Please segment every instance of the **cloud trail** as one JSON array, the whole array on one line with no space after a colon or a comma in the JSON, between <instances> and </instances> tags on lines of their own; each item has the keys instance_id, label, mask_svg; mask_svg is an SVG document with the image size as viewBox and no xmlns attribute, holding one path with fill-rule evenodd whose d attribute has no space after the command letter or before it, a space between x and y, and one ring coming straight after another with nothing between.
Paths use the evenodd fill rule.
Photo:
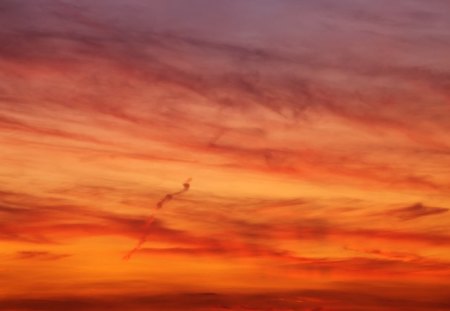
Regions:
<instances>
[{"instance_id":1,"label":"cloud trail","mask_svg":"<svg viewBox=\"0 0 450 311\"><path fill-rule=\"evenodd\" d=\"M387 212L386 214L392 216L396 217L402 220L410 220L422 217L429 216L446 213L449 209L448 208L427 206L421 203L416 203L416 204L406 207L392 210Z\"/></svg>"},{"instance_id":2,"label":"cloud trail","mask_svg":"<svg viewBox=\"0 0 450 311\"><path fill-rule=\"evenodd\" d=\"M16 259L27 260L34 259L39 260L52 261L66 258L72 255L68 254L61 254L45 251L30 251L26 250L28 251L18 251L16 254Z\"/></svg>"},{"instance_id":3,"label":"cloud trail","mask_svg":"<svg viewBox=\"0 0 450 311\"><path fill-rule=\"evenodd\" d=\"M166 196L157 203L155 209L146 222L144 226L143 234L136 246L127 253L123 258L125 260L129 260L135 252L139 250L146 241L149 231L149 229L155 219L156 212L175 197L184 193L188 191L190 187L191 177L183 183L183 189L179 191L172 193L166 194Z\"/></svg>"}]
</instances>

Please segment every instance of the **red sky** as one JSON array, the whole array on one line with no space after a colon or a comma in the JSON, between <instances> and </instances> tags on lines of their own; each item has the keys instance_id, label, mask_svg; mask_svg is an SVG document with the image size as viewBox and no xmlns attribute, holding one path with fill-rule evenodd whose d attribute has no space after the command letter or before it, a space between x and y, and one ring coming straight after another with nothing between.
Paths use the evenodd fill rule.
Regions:
<instances>
[{"instance_id":1,"label":"red sky","mask_svg":"<svg viewBox=\"0 0 450 311\"><path fill-rule=\"evenodd\" d=\"M0 8L0 310L357 310L450 310L450 135L450 4L445 0L354 1L234 0L224 1L186 0L79 0L2 0ZM194 178L188 191L174 197L157 212L144 245L127 262L121 259L140 239L147 219L165 194L177 192L188 177Z\"/></svg>"}]
</instances>

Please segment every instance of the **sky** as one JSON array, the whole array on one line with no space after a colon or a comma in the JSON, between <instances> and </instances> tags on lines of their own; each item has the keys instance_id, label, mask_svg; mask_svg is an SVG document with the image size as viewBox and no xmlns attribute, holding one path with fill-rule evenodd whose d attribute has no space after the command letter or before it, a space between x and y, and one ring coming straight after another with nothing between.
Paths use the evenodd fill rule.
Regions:
<instances>
[{"instance_id":1,"label":"sky","mask_svg":"<svg viewBox=\"0 0 450 311\"><path fill-rule=\"evenodd\" d=\"M231 0L225 1L187 0L1 0L0 5L0 310L263 310L342 311L371 310L450 310L450 54L450 3L446 0ZM144 240L127 261L123 258L145 236Z\"/></svg>"}]
</instances>

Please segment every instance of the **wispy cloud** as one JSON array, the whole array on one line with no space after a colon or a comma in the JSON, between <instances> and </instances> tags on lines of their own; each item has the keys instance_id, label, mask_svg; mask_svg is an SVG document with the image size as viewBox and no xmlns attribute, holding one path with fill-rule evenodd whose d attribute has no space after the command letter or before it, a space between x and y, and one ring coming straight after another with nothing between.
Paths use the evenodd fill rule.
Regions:
<instances>
[{"instance_id":1,"label":"wispy cloud","mask_svg":"<svg viewBox=\"0 0 450 311\"><path fill-rule=\"evenodd\" d=\"M161 200L157 202L156 207L152 214L147 220L143 229L142 236L135 247L130 250L123 258L125 260L129 260L135 252L139 250L146 241L149 233L149 230L156 217L155 213L160 209L166 204L177 196L178 196L188 191L190 187L191 177L183 183L183 189L179 191L167 194Z\"/></svg>"},{"instance_id":2,"label":"wispy cloud","mask_svg":"<svg viewBox=\"0 0 450 311\"><path fill-rule=\"evenodd\" d=\"M28 250L26 251L20 251L16 253L16 259L25 260L40 260L49 261L58 260L71 256L70 254L61 254L45 251L32 251Z\"/></svg>"},{"instance_id":3,"label":"wispy cloud","mask_svg":"<svg viewBox=\"0 0 450 311\"><path fill-rule=\"evenodd\" d=\"M425 205L421 203L417 203L410 206L405 207L397 209L390 210L386 212L387 215L396 217L403 220L412 220L418 218L446 213L450 209L441 207L433 207Z\"/></svg>"}]
</instances>

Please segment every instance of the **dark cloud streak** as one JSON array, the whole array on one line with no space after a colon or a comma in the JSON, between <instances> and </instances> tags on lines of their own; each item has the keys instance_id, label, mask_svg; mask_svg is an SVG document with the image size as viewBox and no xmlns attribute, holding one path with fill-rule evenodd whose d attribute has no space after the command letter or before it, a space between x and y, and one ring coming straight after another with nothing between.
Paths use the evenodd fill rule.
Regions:
<instances>
[{"instance_id":1,"label":"dark cloud streak","mask_svg":"<svg viewBox=\"0 0 450 311\"><path fill-rule=\"evenodd\" d=\"M421 203L417 203L410 206L405 207L397 209L390 210L386 212L386 215L396 217L402 220L411 220L423 217L436 215L445 213L449 211L449 208L437 207L433 207L425 205Z\"/></svg>"},{"instance_id":2,"label":"dark cloud streak","mask_svg":"<svg viewBox=\"0 0 450 311\"><path fill-rule=\"evenodd\" d=\"M160 209L166 204L174 198L188 191L190 187L191 177L183 183L183 189L179 191L172 193L168 194L156 204L156 208L153 213L148 219L144 227L142 236L135 247L128 252L123 258L125 260L129 260L135 252L139 250L146 241L148 236L150 232L149 230L155 220L156 212Z\"/></svg>"},{"instance_id":3,"label":"dark cloud streak","mask_svg":"<svg viewBox=\"0 0 450 311\"><path fill-rule=\"evenodd\" d=\"M71 256L70 254L59 254L46 251L20 251L16 253L16 257L14 258L21 260L36 260L51 261L58 260Z\"/></svg>"}]
</instances>

